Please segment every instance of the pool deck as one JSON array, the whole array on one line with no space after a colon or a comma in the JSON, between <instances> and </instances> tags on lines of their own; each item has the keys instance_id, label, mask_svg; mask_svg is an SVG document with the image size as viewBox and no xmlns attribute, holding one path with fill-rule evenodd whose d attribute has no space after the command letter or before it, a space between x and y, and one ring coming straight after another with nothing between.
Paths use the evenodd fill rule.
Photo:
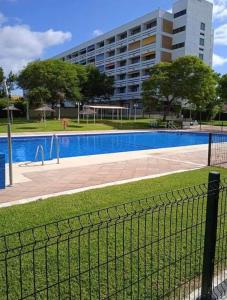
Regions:
<instances>
[{"instance_id":1,"label":"pool deck","mask_svg":"<svg viewBox=\"0 0 227 300\"><path fill-rule=\"evenodd\" d=\"M206 166L207 162L207 145L191 146L127 152L106 154L68 158L64 158L60 160L60 165L56 164L56 160L47 162L42 166L38 163L27 164L20 163L14 164L14 185L5 189L0 191L0 207L5 207L18 204L26 203L58 195L75 193L91 189L130 182L148 178L152 178L174 173L197 169ZM122 132L132 132L130 131L119 131ZM98 132L88 132L91 134ZM102 133L108 133L107 131Z\"/></svg>"}]
</instances>

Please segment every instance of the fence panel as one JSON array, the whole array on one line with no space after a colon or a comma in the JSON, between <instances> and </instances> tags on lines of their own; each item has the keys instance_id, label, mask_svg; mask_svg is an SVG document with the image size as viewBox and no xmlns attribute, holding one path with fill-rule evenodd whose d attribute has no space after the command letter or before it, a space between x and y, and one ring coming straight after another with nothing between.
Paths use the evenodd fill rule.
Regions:
<instances>
[{"instance_id":1,"label":"fence panel","mask_svg":"<svg viewBox=\"0 0 227 300\"><path fill-rule=\"evenodd\" d=\"M210 133L209 149L208 154L208 165L219 165L227 163L227 134L220 133Z\"/></svg>"},{"instance_id":2,"label":"fence panel","mask_svg":"<svg viewBox=\"0 0 227 300\"><path fill-rule=\"evenodd\" d=\"M197 186L105 209L18 232L6 235L0 237L0 299L16 300L29 299L145 299L196 299L199 294L198 288L201 287L206 217L207 195L207 184ZM225 280L227 227L226 220L226 192L227 184L223 182L220 189L220 200L218 224L218 234L216 250L216 273Z\"/></svg>"}]
</instances>

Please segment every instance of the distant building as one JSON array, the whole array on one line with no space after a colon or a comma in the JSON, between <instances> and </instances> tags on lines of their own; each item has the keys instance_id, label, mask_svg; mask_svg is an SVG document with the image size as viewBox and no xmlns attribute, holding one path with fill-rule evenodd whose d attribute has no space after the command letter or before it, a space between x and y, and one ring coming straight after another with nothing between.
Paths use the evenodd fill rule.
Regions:
<instances>
[{"instance_id":1,"label":"distant building","mask_svg":"<svg viewBox=\"0 0 227 300\"><path fill-rule=\"evenodd\" d=\"M141 94L142 82L148 78L149 68L159 62L170 62L181 56L190 55L194 55L199 57L208 65L212 66L213 44L212 14L214 5L206 0L179 0L173 4L172 13L158 9L135 20L62 53L54 57L73 63L85 65L94 64L102 72L104 72L115 79L115 92L110 102L133 106L133 103L141 103Z\"/></svg>"}]
</instances>

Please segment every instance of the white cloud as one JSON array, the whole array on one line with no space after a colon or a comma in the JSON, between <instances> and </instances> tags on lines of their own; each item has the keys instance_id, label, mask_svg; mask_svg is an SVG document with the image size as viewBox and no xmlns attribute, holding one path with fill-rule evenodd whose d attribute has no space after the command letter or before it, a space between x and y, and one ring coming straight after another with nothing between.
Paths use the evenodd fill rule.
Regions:
<instances>
[{"instance_id":1,"label":"white cloud","mask_svg":"<svg viewBox=\"0 0 227 300\"><path fill-rule=\"evenodd\" d=\"M217 45L222 45L227 46L227 24L224 24L220 26L215 29L214 34L214 43Z\"/></svg>"},{"instance_id":2,"label":"white cloud","mask_svg":"<svg viewBox=\"0 0 227 300\"><path fill-rule=\"evenodd\" d=\"M213 14L215 19L223 19L227 18L227 1L225 0L215 0L213 1L214 5Z\"/></svg>"},{"instance_id":3,"label":"white cloud","mask_svg":"<svg viewBox=\"0 0 227 300\"><path fill-rule=\"evenodd\" d=\"M103 34L103 32L101 30L97 29L94 30L92 35L94 36L92 37L97 37Z\"/></svg>"},{"instance_id":4,"label":"white cloud","mask_svg":"<svg viewBox=\"0 0 227 300\"><path fill-rule=\"evenodd\" d=\"M0 27L3 23L7 22L8 19L0 12Z\"/></svg>"},{"instance_id":5,"label":"white cloud","mask_svg":"<svg viewBox=\"0 0 227 300\"><path fill-rule=\"evenodd\" d=\"M221 66L227 63L227 58L225 58L216 54L213 54L213 66Z\"/></svg>"},{"instance_id":6,"label":"white cloud","mask_svg":"<svg viewBox=\"0 0 227 300\"><path fill-rule=\"evenodd\" d=\"M0 23L0 64L4 69L7 74L11 70L16 72L23 68L28 62L32 61L41 57L43 53L46 48L64 43L66 41L71 39L71 32L55 31L52 29L42 32L32 31L30 27L26 25L4 25Z\"/></svg>"}]
</instances>

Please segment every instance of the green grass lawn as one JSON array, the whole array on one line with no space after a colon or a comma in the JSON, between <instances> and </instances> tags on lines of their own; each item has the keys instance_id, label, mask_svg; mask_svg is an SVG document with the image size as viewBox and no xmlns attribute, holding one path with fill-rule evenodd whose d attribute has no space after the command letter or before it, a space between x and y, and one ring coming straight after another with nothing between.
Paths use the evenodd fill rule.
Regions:
<instances>
[{"instance_id":1,"label":"green grass lawn","mask_svg":"<svg viewBox=\"0 0 227 300\"><path fill-rule=\"evenodd\" d=\"M201 123L205 125L207 125L220 126L224 125L222 126L227 126L227 121L211 120L213 121L203 122Z\"/></svg>"},{"instance_id":2,"label":"green grass lawn","mask_svg":"<svg viewBox=\"0 0 227 300\"><path fill-rule=\"evenodd\" d=\"M149 119L137 119L136 121L132 120L123 120L122 123L118 120L97 120L95 125L92 120L87 124L88 122L81 120L79 125L76 120L69 119L69 125L65 131L80 131L101 130L109 130L120 129L124 130L131 129L149 129L151 120ZM19 118L15 118L14 123L12 127L12 132L45 132L60 131L64 131L64 129L60 121L56 120L47 120L45 124L42 122L35 120L29 122L24 119ZM0 133L6 132L6 125L7 119L0 119Z\"/></svg>"},{"instance_id":3,"label":"green grass lawn","mask_svg":"<svg viewBox=\"0 0 227 300\"><path fill-rule=\"evenodd\" d=\"M194 226L205 217L204 197L196 197L195 201L187 201L172 206L167 203L174 200L174 197L150 198L154 194L164 193L170 190L207 182L209 170L219 170L223 179L227 174L227 170L219 168L205 168L199 170L170 175L126 184L98 189L72 195L62 196L23 205L0 209L0 232L4 234L55 221L134 200L149 198L146 202L136 202L129 210L122 206L113 214L110 209L109 215L104 212L99 215L95 214L90 219L86 216L79 222L77 218L62 223L38 228L34 231L28 231L20 236L14 235L7 241L7 246L11 248L17 245L41 240L34 245L25 246L17 250L12 250L7 253L8 261L7 270L10 292L9 299L20 299L34 293L34 289L39 291L36 299L47 299L46 287L49 286L49 299L78 299L81 292L81 299L93 299L99 299L99 290L102 298L124 288L124 292L119 292L118 299L151 299L151 294L155 300L163 293L168 293L175 287L199 274L201 263L201 247L204 236L204 223ZM0 254L0 299L4 299L6 275L5 254ZM85 227L90 223L100 222L100 218L104 221L99 226ZM166 205L155 209L149 208L165 201ZM117 217L118 213L125 215L121 220L109 221ZM0 250L5 248L5 241L0 238ZM126 213L135 209L139 210L140 214ZM222 233L227 233L226 223L223 223ZM175 197L179 199L179 194L175 193ZM33 295L25 299L34 299ZM180 197L187 197L182 192ZM53 237L56 233L60 238ZM19 283L23 281L22 289ZM195 194L201 189L196 189Z\"/></svg>"}]
</instances>

